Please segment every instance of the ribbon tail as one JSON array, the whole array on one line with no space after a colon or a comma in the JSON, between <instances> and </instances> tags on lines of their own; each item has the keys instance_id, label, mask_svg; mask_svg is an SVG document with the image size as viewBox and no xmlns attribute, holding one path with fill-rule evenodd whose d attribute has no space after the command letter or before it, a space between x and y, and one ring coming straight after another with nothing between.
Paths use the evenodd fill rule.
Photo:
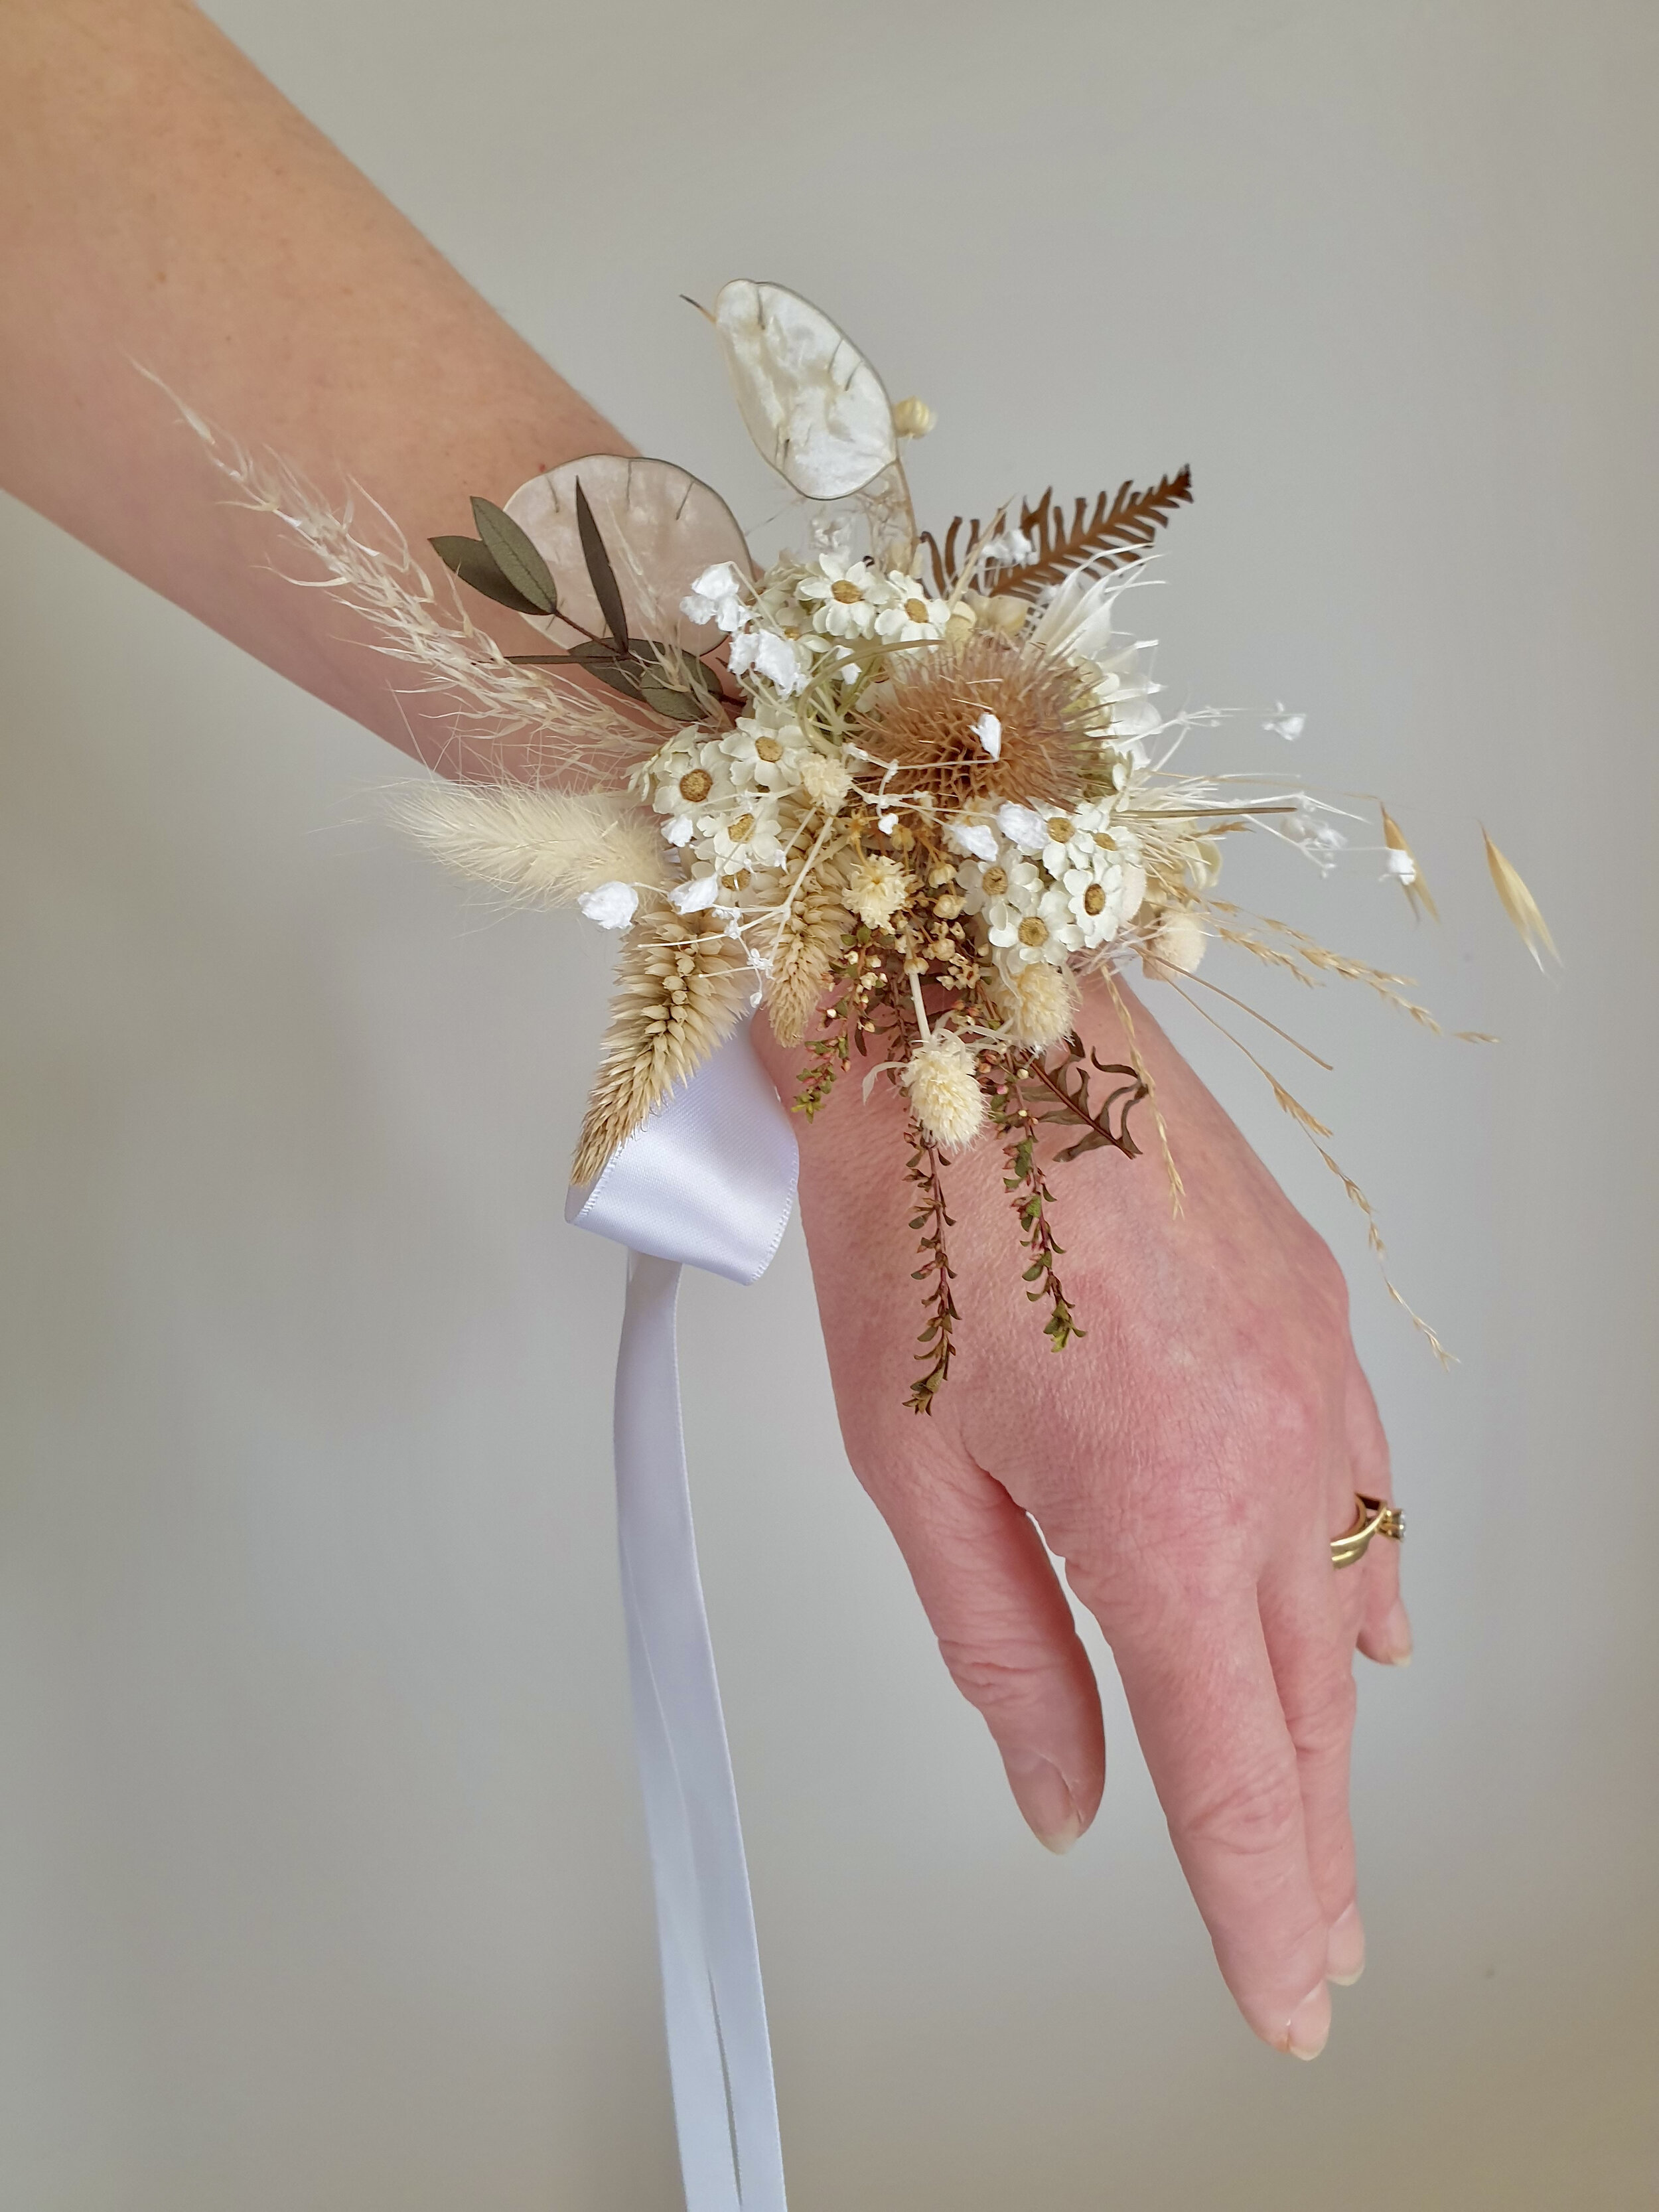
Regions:
<instances>
[{"instance_id":1,"label":"ribbon tail","mask_svg":"<svg viewBox=\"0 0 1659 2212\"><path fill-rule=\"evenodd\" d=\"M697 1563L681 1422L675 1331L679 1263L633 1251L617 1376L615 1449L619 1540L636 1737L657 1908L671 2075L688 2212L786 2212L775 2087L751 1900L730 1759Z\"/></svg>"}]
</instances>

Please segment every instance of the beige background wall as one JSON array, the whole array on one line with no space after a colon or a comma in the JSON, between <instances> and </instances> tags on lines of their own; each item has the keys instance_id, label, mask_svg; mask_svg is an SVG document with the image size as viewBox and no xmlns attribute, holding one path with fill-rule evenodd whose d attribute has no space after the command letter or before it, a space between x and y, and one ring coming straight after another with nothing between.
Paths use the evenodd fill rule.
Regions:
<instances>
[{"instance_id":1,"label":"beige background wall","mask_svg":"<svg viewBox=\"0 0 1659 2212\"><path fill-rule=\"evenodd\" d=\"M1364 1003L1297 1003L1340 1072L1305 1091L1381 1208L1402 1279L1463 1363L1442 1376L1388 1304L1340 1194L1226 1048L1190 1047L1352 1271L1357 1330L1396 1443L1419 1656L1364 1685L1355 1793L1373 1950L1316 2066L1295 2067L1255 2046L1231 2013L1182 1886L1114 1689L1114 1766L1094 1833L1051 1862L1024 1834L836 1438L799 1242L793 1233L763 1291L698 1281L685 1298L688 1407L711 1602L744 1793L799 2212L1397 2212L1397 2208L1626 2208L1659 2202L1659 1909L1655 1908L1654 230L1656 17L1644 0L217 0L217 17L540 347L648 448L730 486L745 518L774 502L727 405L707 335L676 296L774 275L823 300L941 426L915 466L933 513L1192 461L1198 499L1155 611L1176 697L1238 702L1241 738L1280 697L1308 711L1303 773L1382 789L1418 838L1444 926L1416 931L1370 860L1327 887L1285 865L1272 898L1329 938L1421 977L1431 1000L1498 1051L1435 1043ZM665 2212L677 2200L612 1567L605 1466L620 1262L562 1227L562 1167L601 1014L605 951L565 921L471 911L376 825L377 745L16 508L1 514L4 1486L0 1488L0 2202L19 2212ZM1482 879L1477 817L1527 869L1570 965L1541 983Z\"/></svg>"}]
</instances>

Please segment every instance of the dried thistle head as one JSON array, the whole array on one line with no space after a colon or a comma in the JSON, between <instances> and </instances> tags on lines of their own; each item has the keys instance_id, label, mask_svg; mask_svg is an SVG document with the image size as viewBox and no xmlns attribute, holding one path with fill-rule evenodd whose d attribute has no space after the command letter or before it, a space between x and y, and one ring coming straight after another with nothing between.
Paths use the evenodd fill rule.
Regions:
<instances>
[{"instance_id":1,"label":"dried thistle head","mask_svg":"<svg viewBox=\"0 0 1659 2212\"><path fill-rule=\"evenodd\" d=\"M1164 909L1141 950L1144 971L1152 980L1170 981L1194 974L1202 962L1209 936L1200 916L1190 907L1173 905Z\"/></svg>"},{"instance_id":2,"label":"dried thistle head","mask_svg":"<svg viewBox=\"0 0 1659 2212\"><path fill-rule=\"evenodd\" d=\"M973 1051L957 1032L941 1027L915 1049L899 1078L908 1095L917 1124L927 1142L946 1152L958 1152L976 1136L987 1116Z\"/></svg>"},{"instance_id":3,"label":"dried thistle head","mask_svg":"<svg viewBox=\"0 0 1659 2212\"><path fill-rule=\"evenodd\" d=\"M992 1002L1017 1044L1033 1050L1047 1049L1068 1034L1075 1024L1080 998L1079 986L1069 969L1035 961L1022 967L1010 977L995 967L988 972Z\"/></svg>"},{"instance_id":4,"label":"dried thistle head","mask_svg":"<svg viewBox=\"0 0 1659 2212\"><path fill-rule=\"evenodd\" d=\"M976 631L967 638L916 653L894 654L890 686L870 706L853 735L866 752L899 770L894 787L930 799L946 815L1011 793L1036 804L1064 806L1080 798L1097 746L1100 708L1072 665L1025 641ZM986 715L994 717L1000 741L994 753L980 734Z\"/></svg>"}]
</instances>

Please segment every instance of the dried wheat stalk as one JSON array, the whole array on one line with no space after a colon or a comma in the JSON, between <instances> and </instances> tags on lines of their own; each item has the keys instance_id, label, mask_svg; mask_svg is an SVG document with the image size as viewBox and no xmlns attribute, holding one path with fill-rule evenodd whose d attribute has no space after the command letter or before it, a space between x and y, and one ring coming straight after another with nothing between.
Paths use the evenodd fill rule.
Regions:
<instances>
[{"instance_id":1,"label":"dried wheat stalk","mask_svg":"<svg viewBox=\"0 0 1659 2212\"><path fill-rule=\"evenodd\" d=\"M611 1155L669 1094L704 1061L748 1009L753 994L753 973L743 946L698 915L682 916L664 900L653 896L644 902L622 946L611 1015L573 1167L574 1182L592 1182Z\"/></svg>"}]
</instances>

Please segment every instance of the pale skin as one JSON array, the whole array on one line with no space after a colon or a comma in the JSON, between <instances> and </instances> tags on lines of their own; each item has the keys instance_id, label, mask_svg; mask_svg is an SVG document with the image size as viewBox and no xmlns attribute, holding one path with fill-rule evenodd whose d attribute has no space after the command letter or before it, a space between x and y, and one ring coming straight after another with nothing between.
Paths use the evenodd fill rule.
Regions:
<instances>
[{"instance_id":1,"label":"pale skin","mask_svg":"<svg viewBox=\"0 0 1659 2212\"><path fill-rule=\"evenodd\" d=\"M1187 1188L1178 1218L1154 1147L1134 1163L1101 1151L1058 1171L1067 1292L1088 1334L1054 1356L1024 1297L994 1150L973 1151L950 1170L961 1331L957 1367L930 1419L904 1410L917 1317L896 1101L845 1084L803 1137L802 1211L849 1459L902 1547L952 1677L988 1721L1025 1820L1052 1849L1068 1848L1095 1817L1105 1778L1099 1697L1049 1554L1109 1641L1176 1848L1229 1986L1250 2027L1273 2047L1311 2057L1329 2033L1328 1979L1352 1980L1364 1957L1347 1801L1355 1654L1403 1664L1411 1649L1392 1543L1337 1573L1327 1547L1352 1517L1354 1492L1389 1496L1387 1444L1350 1339L1341 1272L1143 1008L1133 1014ZM441 700L416 711L328 604L277 579L270 524L234 511L168 402L131 366L139 360L219 425L282 453L327 489L349 468L414 538L466 527L470 492L501 498L536 470L591 452L633 450L200 15L180 0L0 0L0 484L267 663L406 750L453 766L457 747ZM1085 1034L1112 1060L1126 1056L1117 1014L1098 993L1085 1006ZM529 764L497 745L470 764L509 774ZM768 1066L787 1093L796 1059L763 1043Z\"/></svg>"}]
</instances>

